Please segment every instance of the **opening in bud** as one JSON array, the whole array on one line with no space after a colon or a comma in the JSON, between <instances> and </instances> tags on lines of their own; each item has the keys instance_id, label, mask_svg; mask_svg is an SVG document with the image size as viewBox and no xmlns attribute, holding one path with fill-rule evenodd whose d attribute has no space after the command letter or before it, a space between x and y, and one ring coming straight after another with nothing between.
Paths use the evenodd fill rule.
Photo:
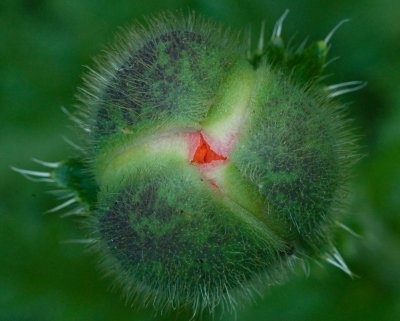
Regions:
<instances>
[{"instance_id":1,"label":"opening in bud","mask_svg":"<svg viewBox=\"0 0 400 321\"><path fill-rule=\"evenodd\" d=\"M196 163L202 164L209 163L216 160L226 160L227 158L226 156L220 155L213 151L210 146L206 141L201 133L200 132L200 137L199 144L197 148L193 158L191 162Z\"/></svg>"}]
</instances>

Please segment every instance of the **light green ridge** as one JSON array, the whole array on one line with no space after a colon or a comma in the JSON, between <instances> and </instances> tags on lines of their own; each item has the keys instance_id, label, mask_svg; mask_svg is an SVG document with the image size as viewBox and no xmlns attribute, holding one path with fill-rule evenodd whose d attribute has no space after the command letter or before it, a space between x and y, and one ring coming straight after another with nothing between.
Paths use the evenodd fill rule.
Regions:
<instances>
[{"instance_id":1,"label":"light green ridge","mask_svg":"<svg viewBox=\"0 0 400 321\"><path fill-rule=\"evenodd\" d=\"M228 162L226 165L222 165L216 169L213 176L216 182L226 195L226 197L238 204L242 208L251 213L259 220L267 224L268 221L267 217L261 214L263 204L255 188L245 179L242 176L236 167L232 162Z\"/></svg>"},{"instance_id":2,"label":"light green ridge","mask_svg":"<svg viewBox=\"0 0 400 321\"><path fill-rule=\"evenodd\" d=\"M250 64L245 61L241 61L234 66L226 78L224 83L218 93L215 105L210 110L205 121L201 125L207 133L223 141L231 135L235 135L246 118L246 112L253 92L256 79L256 73Z\"/></svg>"},{"instance_id":3,"label":"light green ridge","mask_svg":"<svg viewBox=\"0 0 400 321\"><path fill-rule=\"evenodd\" d=\"M96 170L96 175L98 183L100 187L107 186L112 188L117 188L121 181L130 176L134 169L140 167L147 166L163 167L167 158L175 159L184 164L188 161L188 148L187 140L184 135L159 133L157 134L139 139L128 148L110 156L108 162L103 158L101 165Z\"/></svg>"}]
</instances>

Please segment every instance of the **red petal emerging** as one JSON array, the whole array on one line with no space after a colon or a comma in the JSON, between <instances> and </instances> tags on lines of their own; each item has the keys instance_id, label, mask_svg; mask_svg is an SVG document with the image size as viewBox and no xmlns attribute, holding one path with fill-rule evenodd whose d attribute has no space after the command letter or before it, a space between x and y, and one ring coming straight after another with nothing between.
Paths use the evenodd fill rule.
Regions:
<instances>
[{"instance_id":1,"label":"red petal emerging","mask_svg":"<svg viewBox=\"0 0 400 321\"><path fill-rule=\"evenodd\" d=\"M210 146L205 140L202 134L200 132L200 141L193 158L191 162L202 164L209 163L216 160L225 160L228 158L226 157L218 154L212 150Z\"/></svg>"}]
</instances>

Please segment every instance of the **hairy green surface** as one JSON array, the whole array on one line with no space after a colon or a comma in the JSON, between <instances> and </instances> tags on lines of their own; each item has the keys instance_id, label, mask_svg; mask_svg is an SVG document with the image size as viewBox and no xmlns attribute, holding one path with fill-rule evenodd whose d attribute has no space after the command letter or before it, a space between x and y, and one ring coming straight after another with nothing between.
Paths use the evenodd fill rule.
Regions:
<instances>
[{"instance_id":1,"label":"hairy green surface","mask_svg":"<svg viewBox=\"0 0 400 321\"><path fill-rule=\"evenodd\" d=\"M66 152L60 136L67 133L66 118L59 110L59 106L71 106L74 102L72 98L84 65L91 64L89 58L110 42L117 27L143 15L166 9L189 7L237 29L252 23L252 37L256 40L261 20L266 19L267 32L286 7L291 9L283 33L289 37L297 32L294 44L310 34L310 39L321 39L339 20L349 17L353 19L335 35L329 53L330 57L341 56L340 60L327 67L325 74L333 74L326 80L327 84L356 79L368 81L369 86L340 100L352 103L345 107L358 127L365 157L358 166L350 186L349 209L344 223L362 236L354 238L342 229L335 242L351 270L360 277L351 279L334 267L311 264L311 274L306 278L301 270L288 282L265 292L265 298L239 312L236 320L396 320L400 312L399 305L400 289L398 285L400 266L398 251L400 230L398 214L399 202L399 112L398 13L398 1L336 1L322 4L318 1L292 2L277 2L189 1L135 2L122 0L118 4L101 1L6 1L0 4L0 34L4 44L0 48L0 134L0 168L2 183L0 187L0 319L9 320L189 320L190 314L180 311L155 317L151 301L143 311L136 306L125 305L118 291L109 291L111 280L101 278L102 273L93 268L98 257L84 252L84 246L63 242L91 236L76 228L75 219L60 220L58 215L41 215L44 211L59 204L52 197L42 196L45 186L29 183L9 170L9 165L32 169L29 158L33 156L52 161L71 156L73 152ZM80 145L80 134L70 138ZM223 320L233 320L228 314Z\"/></svg>"},{"instance_id":2,"label":"hairy green surface","mask_svg":"<svg viewBox=\"0 0 400 321\"><path fill-rule=\"evenodd\" d=\"M206 117L210 105L215 95L215 88L219 87L227 71L238 57L238 49L234 45L238 41L220 28L200 19L186 19L182 16L168 13L150 20L147 28L138 26L126 30L110 53L98 62L98 70L86 77L87 89L83 89L81 99L85 105L81 109L82 114L87 115L88 125L94 132L92 138L101 146L111 139L110 145L118 145L117 139L127 131L131 134L140 133L145 129L153 131L159 127L176 128L180 126L194 126Z\"/></svg>"},{"instance_id":3,"label":"hairy green surface","mask_svg":"<svg viewBox=\"0 0 400 321\"><path fill-rule=\"evenodd\" d=\"M322 41L295 52L285 48L279 31L274 32L270 41L250 58L244 44L250 39L233 36L217 25L197 16L167 13L151 19L145 27L134 26L119 38L118 43L85 78L86 87L82 88L76 122L88 133L84 149L88 151L86 170L98 185L99 193L94 206L92 230L94 247L101 253L104 271L113 273L126 293L145 304L151 301L156 308L188 307L196 314L203 311L214 313L216 307L231 311L265 288L283 279L295 260L306 262L310 256L315 259L336 253L331 241L340 202L340 191L347 182L347 174L353 158L352 137L344 123L339 107L328 97L328 89L318 82L326 57L326 43ZM222 159L202 163L194 155L201 136ZM311 55L316 45L322 56ZM282 27L283 17L276 25L276 31ZM306 66L310 72L307 79L303 70ZM338 263L346 271L346 264Z\"/></svg>"},{"instance_id":4,"label":"hairy green surface","mask_svg":"<svg viewBox=\"0 0 400 321\"><path fill-rule=\"evenodd\" d=\"M337 213L332 213L332 205L338 201L335 194L342 183L348 166L348 160L352 158L351 149L341 150L342 145L349 144L349 140L339 141L342 134L340 119L334 116L338 108L321 95L289 82L282 73L263 66L257 72L258 79L253 100L248 111L250 116L237 147L233 151L232 162L236 163L240 173L255 185L262 196L268 200L268 208L273 207L273 216L284 222L288 236L296 243L308 243L314 247L317 238L328 238L323 235L326 223L332 220Z\"/></svg>"},{"instance_id":5,"label":"hairy green surface","mask_svg":"<svg viewBox=\"0 0 400 321\"><path fill-rule=\"evenodd\" d=\"M137 288L140 293L139 302L144 296L156 301L158 305L170 304L175 306L183 302L197 309L203 309L205 297L210 305L224 304L226 309L231 309L232 301L237 301L237 295L246 290L249 283L256 288L261 286L261 274L275 274L275 270L280 267L280 258L279 251L283 251L285 247L276 235L265 226L259 225L249 214L230 201L215 193L214 188L203 183L195 169L183 166L179 163L168 162L162 170L149 167L131 173L132 177L128 183L115 193L104 191L106 201L100 207L96 225L103 253L106 261L105 267L109 269L108 262L117 269L117 275L126 287Z\"/></svg>"}]
</instances>

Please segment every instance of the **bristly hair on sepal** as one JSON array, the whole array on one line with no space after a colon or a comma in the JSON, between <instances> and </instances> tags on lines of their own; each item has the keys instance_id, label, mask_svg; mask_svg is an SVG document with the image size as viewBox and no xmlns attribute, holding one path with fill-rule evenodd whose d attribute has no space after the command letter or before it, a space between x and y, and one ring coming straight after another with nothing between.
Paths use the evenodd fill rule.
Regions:
<instances>
[{"instance_id":1,"label":"bristly hair on sepal","mask_svg":"<svg viewBox=\"0 0 400 321\"><path fill-rule=\"evenodd\" d=\"M55 189L49 192L62 202L47 212L64 212L63 216L76 215L86 217L91 238L75 242L86 244L100 255L104 272L114 277L129 303L156 307L158 314L168 310L190 310L193 319L205 314L215 315L219 311L235 314L236 308L262 295L266 286L281 283L296 264L301 264L308 275L310 261L325 261L350 275L354 275L333 243L332 226L336 226L344 207L348 179L351 167L358 158L356 139L352 133L343 106L336 102L336 97L363 88L366 84L358 80L330 85L325 85L323 71L335 59L327 60L332 35L348 20L340 21L326 37L307 46L305 41L296 48L283 39L283 23L288 14L287 9L276 23L270 38L265 38L265 22L262 23L257 48L253 50L249 34L242 38L219 25L192 14L187 15L166 13L149 19L147 24L125 29L117 39L117 43L97 59L93 68L89 68L77 97L78 105L73 114L64 108L64 112L82 133L82 140L77 144L68 139L64 140L77 151L77 156L53 163L33 159L46 170L36 171L11 167L31 181L47 183ZM154 235L171 222L154 219L154 204L136 205L141 218L140 223L125 213L132 208L117 197L123 188L109 187L98 178L98 164L109 165L111 151L118 155L130 147L138 132L142 131L151 134L161 128L185 125L185 130L198 130L195 120L205 120L210 111L203 107L215 102L215 88L225 81L227 70L232 71L236 57L245 61L247 68L266 84L265 75L269 75L286 91L291 89L308 97L295 106L300 110L309 101L321 106L318 112L331 121L329 128L336 140L333 148L337 153L340 173L336 176L338 187L329 207L331 218L324 212L318 213L317 218L303 219L290 212L287 221L278 216L277 222L293 230L287 233L285 242L271 242L271 270L245 274L246 267L241 271L243 279L235 278L236 288L228 288L228 280L222 280L214 287L203 285L196 288L197 294L189 288L201 283L190 283L187 288L180 283L180 275L171 274L170 288L161 284L160 278L151 277L152 286L142 269L141 280L132 277L135 267L125 265L130 253L121 253L121 249L131 249L126 244L132 235L121 230L143 225L144 230L136 235L143 243L138 242L133 245L149 245L152 241L143 237L152 218L159 226ZM202 70L195 64L191 65L197 56L195 50L178 64L180 46L187 49L186 44L191 42L197 50L208 49L200 58L204 60L202 67L207 66L207 59L214 59L212 68ZM174 70L170 73L158 66L166 63L155 58L156 50L167 51L173 67L188 67L186 77L178 78ZM110 177L115 175L122 185L132 184L138 190L138 184L146 185L149 179L127 178L112 167ZM196 88L182 86L182 79L190 81L192 76L203 85ZM157 75L166 78L156 83L147 73L155 64ZM287 106L293 100L277 97L275 105ZM273 226L266 234L271 237L284 229ZM157 201L163 200L164 210L172 198L167 192L166 200L157 195ZM318 116L304 118L304 123L311 126ZM262 247L257 248L255 261L262 261ZM223 76L207 77L207 73L215 72L219 67ZM290 188L281 183L282 194L290 195ZM194 219L180 208L178 217ZM133 187L128 196L130 201L136 201ZM176 121L180 116L190 119L187 123ZM167 268L160 263L158 267L161 275ZM98 201L108 193L111 201ZM290 175L280 177L275 176L284 183ZM179 102L182 93L190 97ZM213 48L220 51L213 56L210 52ZM278 162L270 166L278 168L283 165ZM157 164L156 169L166 168L164 164ZM109 228L122 229L110 234ZM320 165L309 159L311 167ZM259 247L265 239L255 241ZM182 110L171 112L171 106ZM128 164L133 168L137 159ZM169 44L169 51L161 46ZM274 201L279 204L279 194ZM296 239L303 232L304 237ZM146 92L150 87L153 93ZM245 244L244 238L238 238ZM262 183L257 188L262 189Z\"/></svg>"},{"instance_id":2,"label":"bristly hair on sepal","mask_svg":"<svg viewBox=\"0 0 400 321\"><path fill-rule=\"evenodd\" d=\"M335 57L327 61L327 56L331 45L330 42L333 36L341 26L350 21L350 19L345 19L339 22L328 34L324 39L318 40L306 46L307 38L296 48L289 42L287 45L282 33L284 21L290 12L287 9L282 16L277 20L269 41L265 40L265 23L262 22L258 45L256 50L252 53L251 35L247 34L248 52L247 56L250 63L257 69L262 60L266 60L268 64L275 66L289 75L293 81L298 81L299 83L313 85L318 83L326 89L328 93L328 97L334 97L362 89L366 86L367 82L357 81L353 81L332 85L325 85L321 82L325 79L323 72L327 66L339 58Z\"/></svg>"},{"instance_id":3,"label":"bristly hair on sepal","mask_svg":"<svg viewBox=\"0 0 400 321\"><path fill-rule=\"evenodd\" d=\"M62 203L46 211L46 213L62 212L62 217L69 216L88 216L90 212L94 209L96 203L97 191L97 187L91 176L87 171L85 164L82 159L76 158L71 158L64 161L56 162L48 162L33 158L32 160L43 167L45 171L36 171L23 169L11 166L11 169L22 175L29 180L35 182L47 183L52 189L47 192L53 195Z\"/></svg>"}]
</instances>

